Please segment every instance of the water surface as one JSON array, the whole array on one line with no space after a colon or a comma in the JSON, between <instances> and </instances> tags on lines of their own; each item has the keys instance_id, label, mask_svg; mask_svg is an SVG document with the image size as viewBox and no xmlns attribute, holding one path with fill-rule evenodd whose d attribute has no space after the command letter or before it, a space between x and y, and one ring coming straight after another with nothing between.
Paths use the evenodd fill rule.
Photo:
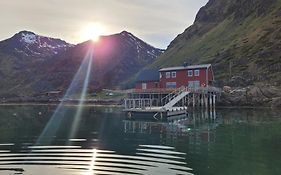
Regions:
<instances>
[{"instance_id":1,"label":"water surface","mask_svg":"<svg viewBox=\"0 0 281 175\"><path fill-rule=\"evenodd\" d=\"M199 175L212 174L216 175L233 174L262 175L281 174L281 112L268 109L224 109L213 111L191 111L188 116L175 116L163 121L147 118L126 118L121 108L103 107L84 107L80 120L75 119L76 107L70 106L63 107L64 112L59 112L47 130L48 134L42 134L47 123L53 117L56 107L52 106L0 106L0 174L9 174L43 175L54 174L59 175L78 174L134 174L157 175L195 174ZM73 135L73 122L76 122L77 129Z\"/></svg>"}]
</instances>

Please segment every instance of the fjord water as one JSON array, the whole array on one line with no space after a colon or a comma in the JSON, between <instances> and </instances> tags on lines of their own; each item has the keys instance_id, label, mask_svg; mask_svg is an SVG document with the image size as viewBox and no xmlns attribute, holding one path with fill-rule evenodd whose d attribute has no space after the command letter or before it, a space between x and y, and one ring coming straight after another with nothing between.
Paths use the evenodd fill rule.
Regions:
<instances>
[{"instance_id":1,"label":"fjord water","mask_svg":"<svg viewBox=\"0 0 281 175\"><path fill-rule=\"evenodd\" d=\"M123 174L167 175L186 174L203 175L207 174L222 175L227 174L244 175L266 175L281 174L281 112L268 109L218 109L214 111L191 111L188 116L175 116L162 121L153 119L126 118L121 108L103 107L84 107L81 119L79 120L77 133L69 137L76 110L76 106L64 106L67 112L63 114L59 128L53 136L44 139L51 140L50 144L38 143L38 138L55 110L56 106L0 106L0 174L48 175L52 174L61 175L108 174L112 175Z\"/></svg>"}]
</instances>

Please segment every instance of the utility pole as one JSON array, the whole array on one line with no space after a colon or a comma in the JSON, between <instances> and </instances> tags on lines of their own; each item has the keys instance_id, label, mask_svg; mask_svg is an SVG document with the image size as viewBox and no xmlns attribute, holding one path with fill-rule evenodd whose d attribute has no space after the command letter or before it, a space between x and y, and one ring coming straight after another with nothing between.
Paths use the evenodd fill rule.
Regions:
<instances>
[{"instance_id":1,"label":"utility pole","mask_svg":"<svg viewBox=\"0 0 281 175\"><path fill-rule=\"evenodd\" d=\"M229 64L229 77L230 75L229 79L231 80L232 76L232 61L230 61Z\"/></svg>"}]
</instances>

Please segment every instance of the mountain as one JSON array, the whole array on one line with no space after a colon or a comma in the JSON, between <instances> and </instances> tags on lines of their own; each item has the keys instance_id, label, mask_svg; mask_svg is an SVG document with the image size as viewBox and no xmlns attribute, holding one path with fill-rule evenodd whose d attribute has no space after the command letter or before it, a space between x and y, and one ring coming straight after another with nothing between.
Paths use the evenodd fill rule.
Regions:
<instances>
[{"instance_id":1,"label":"mountain","mask_svg":"<svg viewBox=\"0 0 281 175\"><path fill-rule=\"evenodd\" d=\"M29 31L21 31L10 38L1 42L0 43L0 50L8 54L12 54L18 57L24 58L40 58L47 57L45 58L51 57L61 52L66 50L71 47L73 47L73 45L65 42L65 41L58 39L51 38L49 37L41 36Z\"/></svg>"},{"instance_id":2,"label":"mountain","mask_svg":"<svg viewBox=\"0 0 281 175\"><path fill-rule=\"evenodd\" d=\"M193 24L175 38L170 44L164 54L163 53L151 67L162 67L167 66L180 65L186 62L190 64L213 63L215 74L217 80L220 85L225 85L242 86L260 82L273 84L277 85L281 85L281 15L281 0L210 0L207 4L200 9Z\"/></svg>"},{"instance_id":3,"label":"mountain","mask_svg":"<svg viewBox=\"0 0 281 175\"><path fill-rule=\"evenodd\" d=\"M32 32L22 31L10 38L0 42L0 96L7 97L31 96L35 94L40 94L55 90L61 90L65 92L71 83L73 79L89 50L93 50L92 63L92 68L90 73L89 86L90 90L105 88L110 88L117 87L145 66L155 61L162 51L146 43L132 34L125 31L112 35L106 36L102 36L98 42L87 41L76 45L69 44L61 40L37 35Z\"/></svg>"}]
</instances>

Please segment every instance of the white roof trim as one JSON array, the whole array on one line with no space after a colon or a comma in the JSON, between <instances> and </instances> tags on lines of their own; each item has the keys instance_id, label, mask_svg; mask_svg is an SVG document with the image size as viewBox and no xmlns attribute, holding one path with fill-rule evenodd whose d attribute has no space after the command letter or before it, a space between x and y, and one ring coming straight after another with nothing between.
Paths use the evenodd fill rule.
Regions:
<instances>
[{"instance_id":1,"label":"white roof trim","mask_svg":"<svg viewBox=\"0 0 281 175\"><path fill-rule=\"evenodd\" d=\"M168 71L181 70L196 69L203 68L207 68L211 67L211 64L204 64L200 65L196 65L184 66L173 67L163 68L159 70L159 72Z\"/></svg>"}]
</instances>

